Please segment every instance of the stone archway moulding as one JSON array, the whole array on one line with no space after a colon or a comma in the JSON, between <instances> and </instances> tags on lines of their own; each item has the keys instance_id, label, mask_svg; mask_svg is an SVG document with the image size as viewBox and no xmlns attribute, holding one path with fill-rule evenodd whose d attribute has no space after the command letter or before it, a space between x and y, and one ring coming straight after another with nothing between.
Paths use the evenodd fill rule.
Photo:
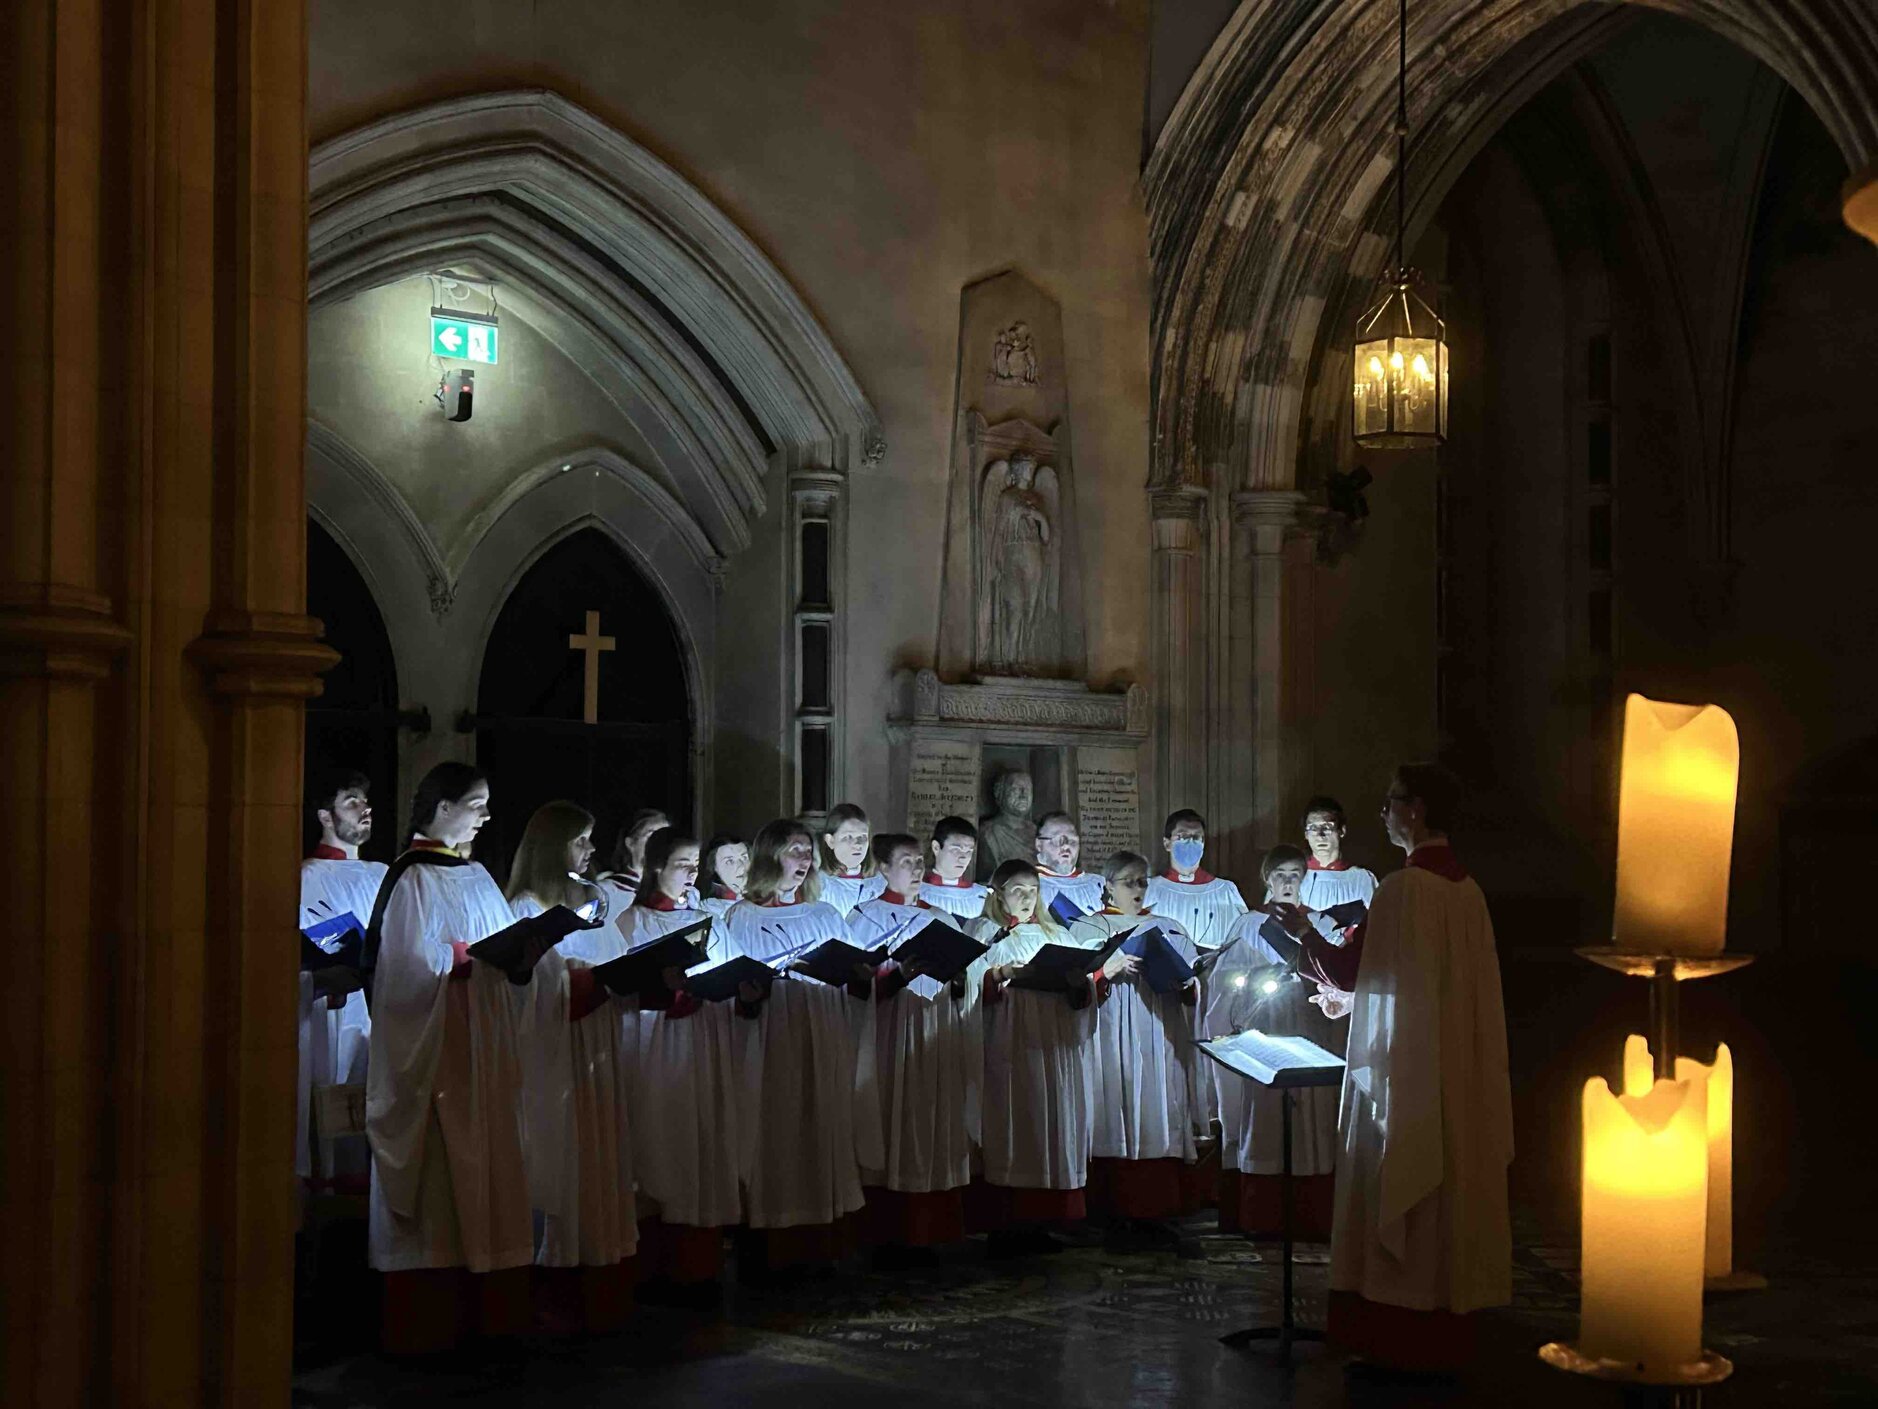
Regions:
<instances>
[{"instance_id":1,"label":"stone archway moulding","mask_svg":"<svg viewBox=\"0 0 1878 1409\"><path fill-rule=\"evenodd\" d=\"M640 145L558 94L538 89L499 92L443 101L374 121L315 147L310 166L309 294L313 304L410 273L463 235L453 220L438 229L423 213L454 201L493 198L520 214L529 239L552 233L560 263L577 266L569 241L601 254L614 293L663 321L668 352L674 323L707 357L713 374L746 405L766 443L839 470L880 461L885 449L879 420L849 369L804 303L762 252L694 186Z\"/></svg>"},{"instance_id":2,"label":"stone archway moulding","mask_svg":"<svg viewBox=\"0 0 1878 1409\"><path fill-rule=\"evenodd\" d=\"M1327 309L1343 305L1346 284L1370 285L1389 253L1377 211L1392 175L1396 13L1376 0L1317 0L1303 5L1244 0L1188 84L1150 155L1144 175L1154 267L1154 431L1152 485L1158 489L1205 485L1209 465L1224 465L1231 488L1251 492L1292 487L1300 444L1301 402ZM1557 52L1538 66L1555 73L1583 50L1575 37L1610 18L1610 6L1590 0L1415 0L1409 15L1410 194L1421 210L1433 209L1431 174L1452 173L1451 152L1510 86L1533 80L1533 50ZM1778 73L1816 113L1856 173L1878 166L1878 13L1864 0L1651 0L1648 7L1681 16L1728 39Z\"/></svg>"},{"instance_id":3,"label":"stone archway moulding","mask_svg":"<svg viewBox=\"0 0 1878 1409\"><path fill-rule=\"evenodd\" d=\"M1221 835L1227 872L1253 870L1259 850L1277 839L1308 758L1288 714L1298 683L1285 623L1302 609L1288 599L1309 581L1298 563L1299 461L1315 451L1309 397L1314 370L1337 353L1335 334L1389 257L1398 11L1384 0L1243 0L1195 72L1158 137L1143 172L1153 273L1150 503L1154 522L1152 634L1156 673L1156 773L1165 806L1203 805ZM1409 12L1409 143L1406 191L1412 237L1476 149L1517 106L1626 21L1624 12L1656 8L1706 27L1766 64L1814 110L1856 174L1878 170L1878 11L1862 0L1661 0L1617 8L1597 0L1413 0ZM1690 516L1714 555L1721 499L1695 482Z\"/></svg>"},{"instance_id":4,"label":"stone archway moulding","mask_svg":"<svg viewBox=\"0 0 1878 1409\"><path fill-rule=\"evenodd\" d=\"M407 678L454 681L465 658L480 662L482 639L461 639L463 602L585 517L601 522L658 581L691 643L696 739L708 741L716 596L726 561L747 547L772 498L806 474L831 487L829 515L839 523L846 475L885 457L881 423L846 364L799 295L748 237L688 181L637 143L555 92L522 89L451 99L378 120L317 146L311 155L308 301L315 307L409 277L450 268L500 282L502 303L589 373L643 438L655 463L633 464L606 450L566 456L523 475L447 544L432 543L392 506L407 558L414 554L444 630L418 628L431 655L440 634L467 653ZM314 485L321 512L334 517L323 493L376 474L357 457L334 453L332 474ZM799 763L793 697L773 704L777 757ZM562 500L579 480L634 508L630 514ZM843 758L842 711L830 728L830 754ZM845 533L836 531L830 571L840 580ZM845 632L839 606L832 623L837 661ZM787 526L784 559L792 576L796 543ZM388 617L408 615L405 605L385 603ZM569 461L593 474L559 474Z\"/></svg>"}]
</instances>

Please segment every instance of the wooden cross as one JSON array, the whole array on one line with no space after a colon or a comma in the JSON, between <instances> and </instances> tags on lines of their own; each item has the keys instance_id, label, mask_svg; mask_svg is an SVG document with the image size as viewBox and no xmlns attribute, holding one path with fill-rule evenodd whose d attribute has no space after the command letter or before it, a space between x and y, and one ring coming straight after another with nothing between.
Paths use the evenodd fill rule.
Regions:
<instances>
[{"instance_id":1,"label":"wooden cross","mask_svg":"<svg viewBox=\"0 0 1878 1409\"><path fill-rule=\"evenodd\" d=\"M599 655L616 649L614 637L599 635L600 613L590 610L585 613L585 633L569 635L569 649L582 651L584 655L584 687L583 718L585 723L592 724L597 722L599 684Z\"/></svg>"}]
</instances>

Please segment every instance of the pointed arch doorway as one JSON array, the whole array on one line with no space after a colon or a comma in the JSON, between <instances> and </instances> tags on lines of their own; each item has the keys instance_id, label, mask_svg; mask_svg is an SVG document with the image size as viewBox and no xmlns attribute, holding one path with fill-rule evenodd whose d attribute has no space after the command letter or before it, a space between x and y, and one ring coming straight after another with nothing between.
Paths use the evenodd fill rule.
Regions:
<instances>
[{"instance_id":1,"label":"pointed arch doorway","mask_svg":"<svg viewBox=\"0 0 1878 1409\"><path fill-rule=\"evenodd\" d=\"M367 859L390 861L398 847L402 810L398 768L400 716L395 658L385 623L370 585L340 542L314 518L307 522L307 613L323 623L325 643L339 653L340 662L324 675L321 694L309 702L305 712L304 755L308 781L338 770L354 769L370 779L376 816L373 835L360 850ZM302 817L303 855L319 842L319 831L308 810Z\"/></svg>"},{"instance_id":2,"label":"pointed arch doorway","mask_svg":"<svg viewBox=\"0 0 1878 1409\"><path fill-rule=\"evenodd\" d=\"M594 838L604 862L627 815L639 807L661 807L680 825L691 826L691 686L686 647L659 592L611 536L589 525L549 546L519 578L498 614L485 647L474 719L478 763L491 775L493 819L477 842L477 856L503 881L532 811L546 801L566 797L596 814Z\"/></svg>"}]
</instances>

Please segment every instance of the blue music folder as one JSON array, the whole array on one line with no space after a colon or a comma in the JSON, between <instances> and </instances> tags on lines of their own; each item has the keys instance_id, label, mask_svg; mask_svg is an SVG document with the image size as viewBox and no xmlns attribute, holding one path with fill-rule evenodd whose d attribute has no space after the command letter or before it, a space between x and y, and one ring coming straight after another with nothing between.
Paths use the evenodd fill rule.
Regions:
<instances>
[{"instance_id":1,"label":"blue music folder","mask_svg":"<svg viewBox=\"0 0 1878 1409\"><path fill-rule=\"evenodd\" d=\"M1059 893L1048 907L1049 913L1061 924L1067 928L1085 917L1085 913L1064 893Z\"/></svg>"},{"instance_id":2,"label":"blue music folder","mask_svg":"<svg viewBox=\"0 0 1878 1409\"><path fill-rule=\"evenodd\" d=\"M343 912L303 929L302 969L309 971L335 966L359 967L363 945L363 927L351 912Z\"/></svg>"},{"instance_id":3,"label":"blue music folder","mask_svg":"<svg viewBox=\"0 0 1878 1409\"><path fill-rule=\"evenodd\" d=\"M1194 969L1169 942L1158 926L1149 926L1134 932L1122 947L1122 952L1141 958L1141 970L1151 989L1158 994L1176 993L1194 977Z\"/></svg>"}]
</instances>

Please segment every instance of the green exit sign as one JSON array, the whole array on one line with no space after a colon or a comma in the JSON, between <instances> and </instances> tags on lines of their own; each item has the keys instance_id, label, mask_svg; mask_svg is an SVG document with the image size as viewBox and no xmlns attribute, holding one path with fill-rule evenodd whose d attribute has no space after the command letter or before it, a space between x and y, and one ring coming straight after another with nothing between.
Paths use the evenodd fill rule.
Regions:
<instances>
[{"instance_id":1,"label":"green exit sign","mask_svg":"<svg viewBox=\"0 0 1878 1409\"><path fill-rule=\"evenodd\" d=\"M475 319L449 316L434 312L431 316L431 353L437 357L493 365L498 362L498 328L494 323Z\"/></svg>"}]
</instances>

